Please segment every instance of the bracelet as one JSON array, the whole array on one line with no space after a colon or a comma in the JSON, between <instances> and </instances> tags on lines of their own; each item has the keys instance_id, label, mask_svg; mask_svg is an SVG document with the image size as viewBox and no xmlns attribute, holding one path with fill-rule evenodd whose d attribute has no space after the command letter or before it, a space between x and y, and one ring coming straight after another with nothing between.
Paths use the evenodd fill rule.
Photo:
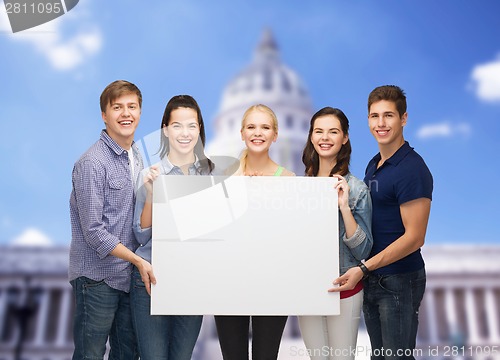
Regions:
<instances>
[{"instance_id":1,"label":"bracelet","mask_svg":"<svg viewBox=\"0 0 500 360\"><path fill-rule=\"evenodd\" d=\"M363 262L361 262L357 265L362 271L364 276L362 277L364 278L368 277L370 273L369 269L366 266Z\"/></svg>"}]
</instances>

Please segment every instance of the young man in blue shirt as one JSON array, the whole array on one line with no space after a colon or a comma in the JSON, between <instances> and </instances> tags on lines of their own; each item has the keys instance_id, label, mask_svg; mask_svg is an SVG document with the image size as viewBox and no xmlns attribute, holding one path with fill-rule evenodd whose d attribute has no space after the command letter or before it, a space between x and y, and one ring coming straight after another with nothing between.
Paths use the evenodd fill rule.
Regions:
<instances>
[{"instance_id":1,"label":"young man in blue shirt","mask_svg":"<svg viewBox=\"0 0 500 360\"><path fill-rule=\"evenodd\" d=\"M370 94L368 100L368 121L371 133L378 143L380 152L370 161L367 167L364 180L371 192L373 207L373 221L372 226L374 242L371 254L368 260L351 269L333 282L339 286L330 291L340 291L350 289L364 276L364 302L363 309L368 332L370 338L372 359L414 359L413 352L415 346L418 324L418 311L425 289L426 276L424 263L420 250L424 243L432 199L433 181L432 176L424 161L403 138L403 129L407 122L406 96L398 86L389 85L376 88Z\"/></svg>"},{"instance_id":2,"label":"young man in blue shirt","mask_svg":"<svg viewBox=\"0 0 500 360\"><path fill-rule=\"evenodd\" d=\"M101 94L100 102L103 121L106 129L101 132L100 139L86 151L74 165L72 176L73 187L70 198L70 213L72 232L69 262L69 279L74 291L76 303L74 319L74 345L73 359L103 359L109 336L110 350L109 359L138 359L138 354L131 316L129 295L130 277L133 263L139 270L149 290L150 281L155 282L151 265L133 252L139 247L132 230L135 199L134 189L137 176L143 168L141 153L133 142L134 134L140 120L142 100L141 92L135 85L127 81L119 80L108 85Z\"/></svg>"}]
</instances>

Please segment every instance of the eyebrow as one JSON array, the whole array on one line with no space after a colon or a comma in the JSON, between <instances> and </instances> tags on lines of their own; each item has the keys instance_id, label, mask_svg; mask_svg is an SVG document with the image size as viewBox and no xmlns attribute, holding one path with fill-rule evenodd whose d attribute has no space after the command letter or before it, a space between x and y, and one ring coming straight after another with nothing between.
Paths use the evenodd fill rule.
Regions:
<instances>
[{"instance_id":1,"label":"eyebrow","mask_svg":"<svg viewBox=\"0 0 500 360\"><path fill-rule=\"evenodd\" d=\"M394 111L385 111L381 114L395 114L398 112ZM368 116L377 115L380 113L376 112L372 112L368 114L370 115Z\"/></svg>"},{"instance_id":2,"label":"eyebrow","mask_svg":"<svg viewBox=\"0 0 500 360\"><path fill-rule=\"evenodd\" d=\"M340 129L335 127L333 128L326 129L329 130L327 131L334 130L340 131ZM325 130L322 128L317 127L313 129L313 131L318 130Z\"/></svg>"},{"instance_id":3,"label":"eyebrow","mask_svg":"<svg viewBox=\"0 0 500 360\"><path fill-rule=\"evenodd\" d=\"M111 106L118 105L138 105L138 103L136 102L130 102L126 103L116 102L117 101L113 102L112 101Z\"/></svg>"},{"instance_id":4,"label":"eyebrow","mask_svg":"<svg viewBox=\"0 0 500 360\"><path fill-rule=\"evenodd\" d=\"M181 125L181 122L179 121L171 121L169 125L177 124ZM198 123L198 122L194 120L194 121L187 123L187 125L199 124Z\"/></svg>"}]
</instances>

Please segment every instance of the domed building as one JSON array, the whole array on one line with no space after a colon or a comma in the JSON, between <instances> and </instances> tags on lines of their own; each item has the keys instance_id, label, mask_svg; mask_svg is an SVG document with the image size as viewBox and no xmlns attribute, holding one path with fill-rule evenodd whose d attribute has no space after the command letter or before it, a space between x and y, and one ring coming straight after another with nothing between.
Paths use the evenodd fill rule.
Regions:
<instances>
[{"instance_id":1,"label":"domed building","mask_svg":"<svg viewBox=\"0 0 500 360\"><path fill-rule=\"evenodd\" d=\"M480 245L473 241L468 245L426 245L422 249L426 263L427 288L419 314L419 329L415 357L420 360L443 358L489 360L500 360L500 261L500 245ZM74 303L71 287L67 279L69 247L65 246L53 247L44 235L34 230L28 230L7 246L0 245L0 360L69 360L73 351L72 327ZM297 173L302 174L301 154L307 134L309 120L312 114L310 98L297 74L281 63L277 46L270 31L266 31L256 49L253 62L229 83L223 93L219 111L214 120L216 128L215 137L208 147L208 154L237 156L243 147L239 132L242 115L249 106L263 102L275 111L280 122L279 139L271 148L273 159ZM205 316L193 356L193 360L219 360L221 355L213 316ZM279 360L308 360L296 318L290 316L282 340ZM356 360L369 359L369 341L362 320L356 351Z\"/></svg>"},{"instance_id":2,"label":"domed building","mask_svg":"<svg viewBox=\"0 0 500 360\"><path fill-rule=\"evenodd\" d=\"M207 153L211 156L227 156L238 157L244 147L240 134L241 122L243 114L250 106L261 103L271 108L276 114L279 124L279 134L277 142L272 145L270 153L273 160L300 175L304 173L304 167L301 161L302 152L306 139L309 126L309 121L312 115L312 103L307 90L299 76L291 69L281 62L280 56L276 42L270 30L266 30L263 34L262 38L256 49L252 63L231 80L223 91L220 107L214 121L215 137L207 146Z\"/></svg>"}]
</instances>

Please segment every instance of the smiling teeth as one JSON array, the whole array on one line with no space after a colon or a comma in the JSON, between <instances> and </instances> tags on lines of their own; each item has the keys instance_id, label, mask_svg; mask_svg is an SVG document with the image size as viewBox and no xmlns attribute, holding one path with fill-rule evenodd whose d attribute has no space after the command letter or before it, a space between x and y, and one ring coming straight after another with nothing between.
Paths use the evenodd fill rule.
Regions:
<instances>
[{"instance_id":1,"label":"smiling teeth","mask_svg":"<svg viewBox=\"0 0 500 360\"><path fill-rule=\"evenodd\" d=\"M130 125L131 123L131 121L123 121L119 123L122 125Z\"/></svg>"}]
</instances>

